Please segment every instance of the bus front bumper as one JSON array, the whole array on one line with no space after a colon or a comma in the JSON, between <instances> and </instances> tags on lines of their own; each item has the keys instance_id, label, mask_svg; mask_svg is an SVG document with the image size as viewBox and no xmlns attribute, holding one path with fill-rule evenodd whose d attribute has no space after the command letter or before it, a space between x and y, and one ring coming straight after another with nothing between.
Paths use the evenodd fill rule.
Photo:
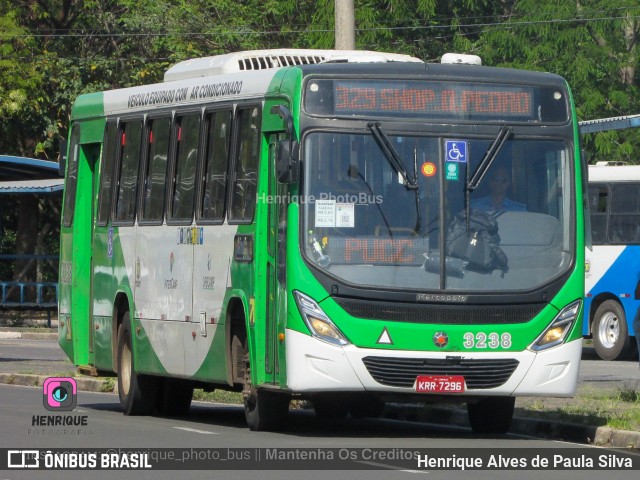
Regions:
<instances>
[{"instance_id":1,"label":"bus front bumper","mask_svg":"<svg viewBox=\"0 0 640 480\"><path fill-rule=\"evenodd\" d=\"M510 376L502 385L492 388L465 388L464 392L455 395L482 396L539 396L572 397L576 391L580 360L582 352L582 343L580 339L536 353L528 350L509 352L431 352L360 348L350 345L342 347L333 345L293 330L286 330L287 384L291 392L354 391L362 391L403 394L416 394L415 386L401 387L386 385L375 380L362 360L367 357L385 357L391 359L415 359L444 360L448 356L454 355L463 359L494 360L505 359L518 361L518 365Z\"/></svg>"}]
</instances>

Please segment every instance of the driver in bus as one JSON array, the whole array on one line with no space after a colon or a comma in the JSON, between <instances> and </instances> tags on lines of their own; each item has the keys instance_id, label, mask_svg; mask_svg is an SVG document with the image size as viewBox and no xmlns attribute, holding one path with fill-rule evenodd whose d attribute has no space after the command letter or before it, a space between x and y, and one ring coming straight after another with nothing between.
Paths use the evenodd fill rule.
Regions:
<instances>
[{"instance_id":1,"label":"driver in bus","mask_svg":"<svg viewBox=\"0 0 640 480\"><path fill-rule=\"evenodd\" d=\"M510 211L527 211L526 205L512 200L508 198L507 193L511 185L511 177L508 169L504 166L499 166L492 174L489 179L490 194L473 201L471 207L475 209L491 213Z\"/></svg>"}]
</instances>

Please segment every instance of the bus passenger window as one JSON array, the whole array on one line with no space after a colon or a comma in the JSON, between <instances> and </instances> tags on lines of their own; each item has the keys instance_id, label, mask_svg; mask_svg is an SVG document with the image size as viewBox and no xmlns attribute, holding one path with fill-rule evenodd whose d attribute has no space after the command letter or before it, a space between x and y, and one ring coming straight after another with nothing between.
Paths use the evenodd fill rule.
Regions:
<instances>
[{"instance_id":1,"label":"bus passenger window","mask_svg":"<svg viewBox=\"0 0 640 480\"><path fill-rule=\"evenodd\" d=\"M229 155L229 145L231 126L231 111L219 111L209 114L206 143L206 155L203 176L204 186L199 209L199 218L205 220L222 221L224 217L226 192L227 170Z\"/></svg>"},{"instance_id":2,"label":"bus passenger window","mask_svg":"<svg viewBox=\"0 0 640 480\"><path fill-rule=\"evenodd\" d=\"M161 221L164 213L165 192L168 158L171 118L159 118L150 120L149 125L149 137L147 161L144 183L143 201L142 208L142 216L143 220L148 220Z\"/></svg>"},{"instance_id":3,"label":"bus passenger window","mask_svg":"<svg viewBox=\"0 0 640 480\"><path fill-rule=\"evenodd\" d=\"M613 184L611 197L609 229L609 242L613 243L621 244L640 243L640 209L640 184L635 183Z\"/></svg>"},{"instance_id":4,"label":"bus passenger window","mask_svg":"<svg viewBox=\"0 0 640 480\"><path fill-rule=\"evenodd\" d=\"M261 147L260 136L260 108L239 109L237 122L238 126L237 150L234 167L233 183L229 215L230 221L243 222L251 221L255 210L258 172L258 161Z\"/></svg>"},{"instance_id":5,"label":"bus passenger window","mask_svg":"<svg viewBox=\"0 0 640 480\"><path fill-rule=\"evenodd\" d=\"M133 222L135 217L136 197L138 181L139 163L141 148L142 121L132 121L125 124L121 132L121 139L122 151L115 217L115 220L121 222Z\"/></svg>"},{"instance_id":6,"label":"bus passenger window","mask_svg":"<svg viewBox=\"0 0 640 480\"><path fill-rule=\"evenodd\" d=\"M101 170L101 182L99 194L99 206L98 211L97 224L101 226L106 226L109 220L112 196L113 172L114 167L118 150L118 134L116 122L108 122L105 131Z\"/></svg>"},{"instance_id":7,"label":"bus passenger window","mask_svg":"<svg viewBox=\"0 0 640 480\"><path fill-rule=\"evenodd\" d=\"M606 185L596 186L590 186L588 190L592 240L593 244L600 245L606 243L607 234L607 215L608 193L608 189Z\"/></svg>"},{"instance_id":8,"label":"bus passenger window","mask_svg":"<svg viewBox=\"0 0 640 480\"><path fill-rule=\"evenodd\" d=\"M175 164L175 175L171 213L172 220L190 220L193 215L193 210L195 194L195 181L198 149L200 130L200 114L196 114L185 116L177 119L176 134L176 140L177 150Z\"/></svg>"}]
</instances>

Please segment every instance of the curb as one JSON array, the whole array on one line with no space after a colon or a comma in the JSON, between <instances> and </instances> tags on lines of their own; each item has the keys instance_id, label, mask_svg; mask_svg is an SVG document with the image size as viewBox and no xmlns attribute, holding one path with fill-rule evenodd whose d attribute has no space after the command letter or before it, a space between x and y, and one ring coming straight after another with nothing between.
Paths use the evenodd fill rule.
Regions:
<instances>
[{"instance_id":1,"label":"curb","mask_svg":"<svg viewBox=\"0 0 640 480\"><path fill-rule=\"evenodd\" d=\"M617 430L603 426L599 427L593 426L545 420L518 416L516 412L513 419L509 433L567 441L605 447L620 448L640 449L640 432ZM410 421L417 421L465 427L470 427L466 409L416 405L392 404L386 406L384 417L389 418Z\"/></svg>"},{"instance_id":2,"label":"curb","mask_svg":"<svg viewBox=\"0 0 640 480\"><path fill-rule=\"evenodd\" d=\"M58 340L58 333L42 333L32 332L10 331L0 331L0 339L19 339L42 340Z\"/></svg>"},{"instance_id":3,"label":"curb","mask_svg":"<svg viewBox=\"0 0 640 480\"><path fill-rule=\"evenodd\" d=\"M104 393L117 393L117 382L113 382L108 380L82 377L74 377L77 384L78 390L84 391ZM0 384L4 384L26 386L38 386L43 385L44 381L52 375L18 374L0 373Z\"/></svg>"}]
</instances>

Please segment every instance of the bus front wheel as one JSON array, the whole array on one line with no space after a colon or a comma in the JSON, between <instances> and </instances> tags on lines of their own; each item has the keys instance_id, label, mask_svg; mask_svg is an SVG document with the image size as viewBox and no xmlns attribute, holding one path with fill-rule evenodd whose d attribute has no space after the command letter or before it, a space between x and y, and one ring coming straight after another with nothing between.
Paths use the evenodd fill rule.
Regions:
<instances>
[{"instance_id":1,"label":"bus front wheel","mask_svg":"<svg viewBox=\"0 0 640 480\"><path fill-rule=\"evenodd\" d=\"M626 317L623 309L618 302L611 300L607 300L597 308L592 326L592 335L594 347L597 354L602 360L622 360L628 358L631 352L631 344L628 332Z\"/></svg>"},{"instance_id":2,"label":"bus front wheel","mask_svg":"<svg viewBox=\"0 0 640 480\"><path fill-rule=\"evenodd\" d=\"M507 433L511 425L515 403L515 397L487 397L475 402L471 402L467 404L469 420L472 429L474 433L485 434L502 434Z\"/></svg>"},{"instance_id":3,"label":"bus front wheel","mask_svg":"<svg viewBox=\"0 0 640 480\"><path fill-rule=\"evenodd\" d=\"M158 379L151 377L140 375L135 371L133 357L131 326L129 312L126 312L118 331L117 341L118 391L121 406L125 415L143 415L153 413L158 383Z\"/></svg>"},{"instance_id":4,"label":"bus front wheel","mask_svg":"<svg viewBox=\"0 0 640 480\"><path fill-rule=\"evenodd\" d=\"M276 431L282 429L287 420L290 401L290 396L286 394L282 393L254 387L252 383L249 355L245 349L244 362L245 367L243 391L243 399L246 421L251 431Z\"/></svg>"}]
</instances>

